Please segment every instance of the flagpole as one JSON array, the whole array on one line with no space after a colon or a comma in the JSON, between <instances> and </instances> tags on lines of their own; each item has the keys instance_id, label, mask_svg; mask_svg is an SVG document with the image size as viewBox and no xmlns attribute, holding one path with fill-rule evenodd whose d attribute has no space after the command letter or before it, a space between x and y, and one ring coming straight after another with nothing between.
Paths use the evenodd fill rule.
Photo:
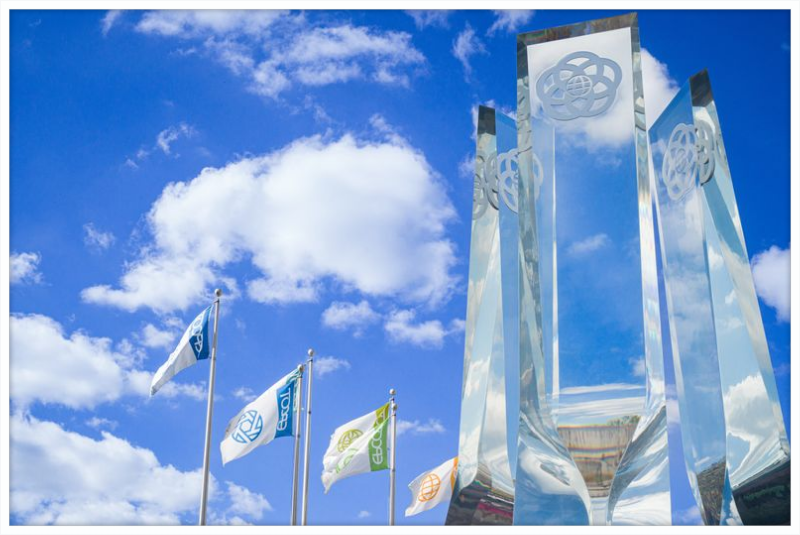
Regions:
<instances>
[{"instance_id":1,"label":"flagpole","mask_svg":"<svg viewBox=\"0 0 800 535\"><path fill-rule=\"evenodd\" d=\"M392 526L395 524L395 464L396 460L395 456L396 434L396 419L397 405L395 402L396 389L390 389L390 400L391 420L390 439L391 445L390 464L389 468L390 472L389 514L389 525Z\"/></svg>"},{"instance_id":2,"label":"flagpole","mask_svg":"<svg viewBox=\"0 0 800 535\"><path fill-rule=\"evenodd\" d=\"M297 525L297 502L298 494L297 494L299 474L299 460L301 432L300 428L302 407L302 380L304 369L303 363L298 368L300 373L297 383L298 392L296 398L299 402L296 406L295 424L294 428L295 432L293 470L292 498L291 509L291 525Z\"/></svg>"},{"instance_id":3,"label":"flagpole","mask_svg":"<svg viewBox=\"0 0 800 535\"><path fill-rule=\"evenodd\" d=\"M208 396L203 469L203 482L199 518L199 525L206 525L206 512L208 492L210 451L211 443L211 429L213 409L213 393L215 381L215 370L218 334L218 327L220 300L222 293L222 289L216 289L215 294L216 298L214 302L215 307L214 328L214 333L210 361Z\"/></svg>"},{"instance_id":4,"label":"flagpole","mask_svg":"<svg viewBox=\"0 0 800 535\"><path fill-rule=\"evenodd\" d=\"M303 488L302 492L303 496L301 519L301 525L307 525L308 499L309 463L310 441L311 412L313 368L313 362L314 350L309 348L308 353L307 367L308 381L306 407L305 434Z\"/></svg>"}]
</instances>

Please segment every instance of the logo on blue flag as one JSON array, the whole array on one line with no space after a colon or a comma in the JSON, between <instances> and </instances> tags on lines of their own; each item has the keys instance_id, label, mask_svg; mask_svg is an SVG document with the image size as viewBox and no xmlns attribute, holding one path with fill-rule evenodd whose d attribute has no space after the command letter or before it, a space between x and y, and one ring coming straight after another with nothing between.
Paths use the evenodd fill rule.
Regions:
<instances>
[{"instance_id":1,"label":"logo on blue flag","mask_svg":"<svg viewBox=\"0 0 800 535\"><path fill-rule=\"evenodd\" d=\"M255 410L249 410L239 418L236 429L232 435L232 438L239 443L246 444L255 440L260 434L263 428L263 420L260 414Z\"/></svg>"},{"instance_id":2,"label":"logo on blue flag","mask_svg":"<svg viewBox=\"0 0 800 535\"><path fill-rule=\"evenodd\" d=\"M294 405L296 378L293 378L277 391L278 419L276 427L275 438L293 435L293 420L292 416L294 412Z\"/></svg>"},{"instance_id":3,"label":"logo on blue flag","mask_svg":"<svg viewBox=\"0 0 800 535\"><path fill-rule=\"evenodd\" d=\"M189 343L197 360L207 359L209 356L209 329L208 325L211 307L209 307L193 321L189 328L190 332Z\"/></svg>"}]
</instances>

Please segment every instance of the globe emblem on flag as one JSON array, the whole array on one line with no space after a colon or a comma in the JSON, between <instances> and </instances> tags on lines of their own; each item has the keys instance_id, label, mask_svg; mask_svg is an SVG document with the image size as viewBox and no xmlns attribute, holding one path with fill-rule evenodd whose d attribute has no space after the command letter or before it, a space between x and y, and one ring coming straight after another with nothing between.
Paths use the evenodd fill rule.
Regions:
<instances>
[{"instance_id":1,"label":"globe emblem on flag","mask_svg":"<svg viewBox=\"0 0 800 535\"><path fill-rule=\"evenodd\" d=\"M561 59L557 64L542 73L536 83L536 92L547 115L552 118L561 121L567 121L582 117L591 117L599 115L608 110L614 102L621 79L622 71L616 62L587 51L580 51L569 54Z\"/></svg>"},{"instance_id":2,"label":"globe emblem on flag","mask_svg":"<svg viewBox=\"0 0 800 535\"><path fill-rule=\"evenodd\" d=\"M697 137L695 130L691 125L681 123L675 126L670 136L661 169L662 179L671 200L679 200L691 189L698 171L698 160Z\"/></svg>"},{"instance_id":3,"label":"globe emblem on flag","mask_svg":"<svg viewBox=\"0 0 800 535\"><path fill-rule=\"evenodd\" d=\"M363 435L362 431L358 429L350 429L352 430L345 431L339 439L337 443L337 448L339 452L343 452L356 440Z\"/></svg>"},{"instance_id":4,"label":"globe emblem on flag","mask_svg":"<svg viewBox=\"0 0 800 535\"><path fill-rule=\"evenodd\" d=\"M259 413L255 410L249 410L240 417L237 423L236 428L231 437L239 443L246 444L255 440L260 434L263 428L263 420Z\"/></svg>"},{"instance_id":5,"label":"globe emblem on flag","mask_svg":"<svg viewBox=\"0 0 800 535\"><path fill-rule=\"evenodd\" d=\"M441 486L441 480L438 475L434 473L430 473L425 477L421 483L418 495L418 501L425 502L435 498L439 491Z\"/></svg>"}]
</instances>

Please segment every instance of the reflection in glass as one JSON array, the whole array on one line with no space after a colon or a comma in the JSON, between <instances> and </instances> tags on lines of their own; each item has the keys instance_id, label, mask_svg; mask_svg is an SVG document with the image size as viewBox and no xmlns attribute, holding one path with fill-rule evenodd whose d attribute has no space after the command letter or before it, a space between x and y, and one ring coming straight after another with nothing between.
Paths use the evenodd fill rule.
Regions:
<instances>
[{"instance_id":1,"label":"reflection in glass","mask_svg":"<svg viewBox=\"0 0 800 535\"><path fill-rule=\"evenodd\" d=\"M785 524L789 522L789 448L766 339L761 318L715 104L706 71L691 77L650 130L656 181L660 231L683 441L689 476L705 524Z\"/></svg>"},{"instance_id":2,"label":"reflection in glass","mask_svg":"<svg viewBox=\"0 0 800 535\"><path fill-rule=\"evenodd\" d=\"M664 386L655 249L637 17L631 14L518 35L518 126L520 178L520 220L523 274L520 301L520 419L514 524L669 523L670 513ZM582 417L591 408L592 418Z\"/></svg>"},{"instance_id":3,"label":"reflection in glass","mask_svg":"<svg viewBox=\"0 0 800 535\"><path fill-rule=\"evenodd\" d=\"M508 341L515 340L518 278L516 257L518 252L515 145L497 152L503 140L514 139L513 121L496 114L494 109L481 106L479 110L468 292L468 306L465 333L465 348L457 478L446 521L447 525L488 524L508 525L512 523L514 488L508 452L506 409L506 362L516 363L518 346ZM502 135L503 128L511 128L511 133Z\"/></svg>"}]
</instances>

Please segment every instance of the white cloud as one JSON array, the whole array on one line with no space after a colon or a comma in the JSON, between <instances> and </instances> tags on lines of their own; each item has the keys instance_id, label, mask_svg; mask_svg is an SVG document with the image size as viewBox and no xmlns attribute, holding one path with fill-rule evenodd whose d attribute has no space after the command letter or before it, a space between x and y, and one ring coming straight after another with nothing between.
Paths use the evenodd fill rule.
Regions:
<instances>
[{"instance_id":1,"label":"white cloud","mask_svg":"<svg viewBox=\"0 0 800 535\"><path fill-rule=\"evenodd\" d=\"M39 263L41 262L41 256L39 253L27 252L21 253L12 253L10 257L10 284L38 284L42 282L42 275L38 270Z\"/></svg>"},{"instance_id":2,"label":"white cloud","mask_svg":"<svg viewBox=\"0 0 800 535\"><path fill-rule=\"evenodd\" d=\"M172 350L179 334L181 334L177 331L172 329L160 329L152 324L148 323L143 328L139 336L140 342L145 346L151 348L159 348L167 350Z\"/></svg>"},{"instance_id":3,"label":"white cloud","mask_svg":"<svg viewBox=\"0 0 800 535\"><path fill-rule=\"evenodd\" d=\"M101 30L104 37L107 35L112 28L118 21L124 10L109 10L101 20Z\"/></svg>"},{"instance_id":4,"label":"white cloud","mask_svg":"<svg viewBox=\"0 0 800 535\"><path fill-rule=\"evenodd\" d=\"M399 419L397 422L397 436L407 433L415 435L434 434L443 434L446 430L439 420L431 418L430 417L426 423L422 423L418 420L411 421Z\"/></svg>"},{"instance_id":5,"label":"white cloud","mask_svg":"<svg viewBox=\"0 0 800 535\"><path fill-rule=\"evenodd\" d=\"M468 80L472 73L472 68L470 62L470 58L477 54L487 54L484 44L477 36L473 28L467 22L464 29L458 35L453 44L452 53L461 63L464 69L465 78Z\"/></svg>"},{"instance_id":6,"label":"white cloud","mask_svg":"<svg viewBox=\"0 0 800 535\"><path fill-rule=\"evenodd\" d=\"M85 422L88 426L96 429L100 429L102 427L108 428L113 431L118 425L119 422L95 416Z\"/></svg>"},{"instance_id":7,"label":"white cloud","mask_svg":"<svg viewBox=\"0 0 800 535\"><path fill-rule=\"evenodd\" d=\"M351 367L350 362L345 359L341 359L331 356L315 358L313 367L315 375L319 377L322 377L338 370L349 370Z\"/></svg>"},{"instance_id":8,"label":"white cloud","mask_svg":"<svg viewBox=\"0 0 800 535\"><path fill-rule=\"evenodd\" d=\"M112 341L107 338L95 338L79 331L73 332L69 337L65 336L62 326L51 318L37 314L25 315L14 314L10 320L10 347L11 399L20 407L26 407L35 402L63 405L73 409L92 408L101 403L114 401L125 395L149 396L151 373L132 368L140 360L128 344L118 344L116 349L112 348ZM164 398L187 396L196 399L205 399L204 389L196 385L184 385L172 382L163 395Z\"/></svg>"},{"instance_id":9,"label":"white cloud","mask_svg":"<svg viewBox=\"0 0 800 535\"><path fill-rule=\"evenodd\" d=\"M630 358L628 362L631 366L631 373L636 377L644 377L646 373L646 369L645 360L643 356L639 356L641 357Z\"/></svg>"},{"instance_id":10,"label":"white cloud","mask_svg":"<svg viewBox=\"0 0 800 535\"><path fill-rule=\"evenodd\" d=\"M344 24L314 27L308 23L304 14L294 15L287 12L273 11L266 12L201 10L197 11L159 11L145 13L136 28L139 32L200 41L205 52L236 75L246 78L248 91L275 99L295 83L308 86L319 86L359 79L384 84L408 86L409 81L408 69L414 69L424 64L426 59L411 43L411 36L406 32L382 31L366 27Z\"/></svg>"},{"instance_id":11,"label":"white cloud","mask_svg":"<svg viewBox=\"0 0 800 535\"><path fill-rule=\"evenodd\" d=\"M776 246L771 246L768 250L760 252L753 257L751 262L754 282L758 295L765 304L775 309L779 321L790 322L790 298L790 248L782 249Z\"/></svg>"},{"instance_id":12,"label":"white cloud","mask_svg":"<svg viewBox=\"0 0 800 535\"><path fill-rule=\"evenodd\" d=\"M393 342L407 342L422 347L441 347L446 336L463 330L464 323L454 319L450 328L445 328L440 320L431 320L419 323L413 323L417 313L413 310L397 310L389 314L384 325L384 329Z\"/></svg>"},{"instance_id":13,"label":"white cloud","mask_svg":"<svg viewBox=\"0 0 800 535\"><path fill-rule=\"evenodd\" d=\"M494 13L496 18L486 33L490 35L502 30L511 33L518 32L522 26L530 22L534 16L535 10L495 10Z\"/></svg>"},{"instance_id":14,"label":"white cloud","mask_svg":"<svg viewBox=\"0 0 800 535\"><path fill-rule=\"evenodd\" d=\"M203 37L209 35L223 36L236 33L240 33L257 36L269 30L278 18L285 15L286 11L268 10L165 10L145 12L136 27L137 31L148 34L155 34L163 36L176 36L182 38Z\"/></svg>"},{"instance_id":15,"label":"white cloud","mask_svg":"<svg viewBox=\"0 0 800 535\"><path fill-rule=\"evenodd\" d=\"M356 336L360 336L363 332L364 328L380 319L380 314L374 311L366 300L363 300L358 304L346 302L334 302L322 313L322 323L326 326L338 330L342 330L353 329Z\"/></svg>"},{"instance_id":16,"label":"white cloud","mask_svg":"<svg viewBox=\"0 0 800 535\"><path fill-rule=\"evenodd\" d=\"M674 518L674 525L703 525L703 524L699 509L696 505L687 509L675 511Z\"/></svg>"},{"instance_id":17,"label":"white cloud","mask_svg":"<svg viewBox=\"0 0 800 535\"><path fill-rule=\"evenodd\" d=\"M265 512L274 510L266 498L260 494L251 491L244 487L235 484L231 482L226 482L231 503L228 509L228 514L239 515L244 515L256 520L262 519Z\"/></svg>"},{"instance_id":18,"label":"white cloud","mask_svg":"<svg viewBox=\"0 0 800 535\"><path fill-rule=\"evenodd\" d=\"M574 255L583 255L597 251L607 246L611 243L607 234L603 233L599 233L569 245L567 249L567 253Z\"/></svg>"},{"instance_id":19,"label":"white cloud","mask_svg":"<svg viewBox=\"0 0 800 535\"><path fill-rule=\"evenodd\" d=\"M84 235L84 244L91 249L98 251L107 250L114 243L116 238L112 232L103 232L99 230L91 222L83 225Z\"/></svg>"},{"instance_id":20,"label":"white cloud","mask_svg":"<svg viewBox=\"0 0 800 535\"><path fill-rule=\"evenodd\" d=\"M248 283L248 295L256 301L285 303L315 300L328 281L373 296L399 297L403 301L434 304L448 298L456 281L450 270L455 262L454 244L445 237L445 225L455 218L455 211L438 176L421 153L404 143L360 141L348 134L333 142L318 136L303 138L271 154L245 158L221 168L207 168L191 181L168 184L146 217L155 240L122 276L119 289L103 284L82 290L83 301L119 307L131 311L147 306L160 313L185 308L209 294L209 285L222 281L235 289L237 282L223 277L220 270L230 263L249 258L260 275Z\"/></svg>"},{"instance_id":21,"label":"white cloud","mask_svg":"<svg viewBox=\"0 0 800 535\"><path fill-rule=\"evenodd\" d=\"M160 149L164 154L169 155L171 154L171 145L176 141L182 137L190 137L194 135L195 131L193 127L185 123L181 123L175 126L171 126L166 129L158 133L156 140L156 147Z\"/></svg>"},{"instance_id":22,"label":"white cloud","mask_svg":"<svg viewBox=\"0 0 800 535\"><path fill-rule=\"evenodd\" d=\"M10 511L22 525L160 525L179 524L183 521L194 522L202 476L201 469L182 471L171 465L162 465L153 451L136 446L103 430L98 440L65 429L56 423L39 420L28 415L17 414L11 417L10 436L10 454L14 460L10 470ZM211 514L226 497L229 504L224 515L237 514L259 521L271 507L265 497L227 481L227 492L219 492L217 479L212 474L209 482ZM228 523L245 523L241 518L235 517Z\"/></svg>"},{"instance_id":23,"label":"white cloud","mask_svg":"<svg viewBox=\"0 0 800 535\"><path fill-rule=\"evenodd\" d=\"M38 525L56 524L77 525L178 524L182 514L195 511L202 475L200 469L184 473L170 465L162 466L152 451L137 447L107 432L102 432L102 440L97 440L66 430L54 423L17 415L11 418L10 438L11 455L14 460L10 467L10 491L11 511L23 524Z\"/></svg>"},{"instance_id":24,"label":"white cloud","mask_svg":"<svg viewBox=\"0 0 800 535\"><path fill-rule=\"evenodd\" d=\"M430 27L434 27L447 28L449 25L448 17L452 14L452 10L407 10L406 13L413 18L417 29L421 30Z\"/></svg>"},{"instance_id":25,"label":"white cloud","mask_svg":"<svg viewBox=\"0 0 800 535\"><path fill-rule=\"evenodd\" d=\"M666 107L679 90L679 85L670 75L666 64L661 62L651 54L648 50L643 48L641 54L643 86L646 103L646 115L648 128L655 122Z\"/></svg>"},{"instance_id":26,"label":"white cloud","mask_svg":"<svg viewBox=\"0 0 800 535\"><path fill-rule=\"evenodd\" d=\"M238 388L233 391L233 395L235 398L248 403L256 399L258 397L251 388L242 386Z\"/></svg>"},{"instance_id":27,"label":"white cloud","mask_svg":"<svg viewBox=\"0 0 800 535\"><path fill-rule=\"evenodd\" d=\"M371 516L371 514L370 512L366 510L363 510L358 513L357 518L362 519L367 518Z\"/></svg>"}]
</instances>

